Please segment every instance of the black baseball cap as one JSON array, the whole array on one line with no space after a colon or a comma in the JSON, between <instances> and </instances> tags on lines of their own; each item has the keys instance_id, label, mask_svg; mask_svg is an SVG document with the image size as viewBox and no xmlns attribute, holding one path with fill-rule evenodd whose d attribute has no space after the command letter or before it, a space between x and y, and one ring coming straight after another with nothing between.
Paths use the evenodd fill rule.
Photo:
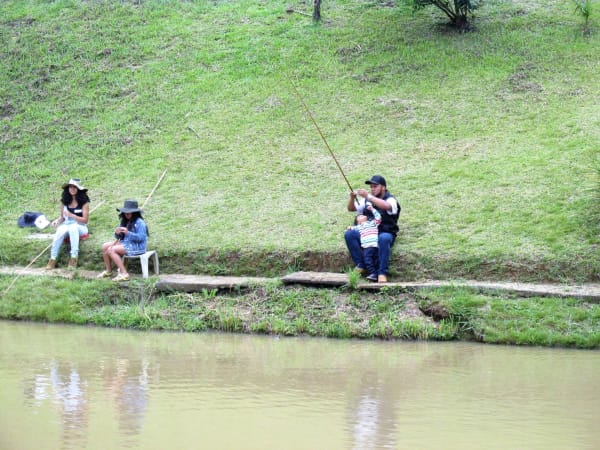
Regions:
<instances>
[{"instance_id":1,"label":"black baseball cap","mask_svg":"<svg viewBox=\"0 0 600 450\"><path fill-rule=\"evenodd\" d=\"M365 184L370 184L368 185L375 184L382 185L386 187L387 187L385 178L383 176L379 175L373 175L370 180L365 181Z\"/></svg>"}]
</instances>

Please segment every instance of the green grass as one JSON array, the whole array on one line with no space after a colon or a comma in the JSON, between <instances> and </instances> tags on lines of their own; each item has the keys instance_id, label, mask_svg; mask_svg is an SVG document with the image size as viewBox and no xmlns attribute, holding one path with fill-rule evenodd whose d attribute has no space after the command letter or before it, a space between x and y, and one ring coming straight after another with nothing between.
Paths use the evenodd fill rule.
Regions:
<instances>
[{"instance_id":1,"label":"green grass","mask_svg":"<svg viewBox=\"0 0 600 450\"><path fill-rule=\"evenodd\" d=\"M348 189L292 88L293 81L313 113L353 186L358 187L373 173L382 173L402 206L401 231L392 260L393 275L406 279L452 277L591 281L599 279L598 176L600 66L598 20L592 13L586 35L581 34L581 21L568 1L487 2L477 12L474 33L454 34L441 25L444 18L428 9L415 14L406 6L385 7L376 2L332 0L323 5L323 23L315 26L306 16L285 13L287 2L249 0L227 1L11 1L0 4L0 127L1 133L0 264L28 264L48 243L25 239L31 231L16 228L16 218L26 210L42 211L52 218L58 213L59 186L71 176L80 176L89 188L93 206L103 202L91 218L92 239L83 244L81 265L100 269L100 244L109 239L116 220L115 207L131 196L143 203L165 168L168 174L145 207L153 248L159 249L164 270L222 274L282 274L290 268L344 271L350 266L341 235L352 218L345 208Z\"/></svg>"},{"instance_id":2,"label":"green grass","mask_svg":"<svg viewBox=\"0 0 600 450\"><path fill-rule=\"evenodd\" d=\"M519 298L478 294L466 289L455 289L449 288L420 292L417 297L421 308L425 310L445 311L446 316L440 319L440 332L443 327L453 331L452 336L461 339L470 338L483 342L501 344L553 346L560 347L595 348L600 347L600 305L584 302L574 299L550 298Z\"/></svg>"},{"instance_id":3,"label":"green grass","mask_svg":"<svg viewBox=\"0 0 600 450\"><path fill-rule=\"evenodd\" d=\"M237 292L206 291L193 294L155 292L151 283L139 279L131 281L127 289L109 282L83 279L67 280L51 277L23 277L0 300L0 319L36 321L137 329L196 332L210 330L237 333L248 333L287 336L313 336L344 339L423 340L462 340L488 343L596 349L600 347L600 305L571 299L535 298L519 298L503 295L481 294L468 289L455 288L431 289L410 293L388 289L376 294L352 289L321 289L283 286L279 284L268 283ZM4 293L11 277L0 276L0 288Z\"/></svg>"}]
</instances>

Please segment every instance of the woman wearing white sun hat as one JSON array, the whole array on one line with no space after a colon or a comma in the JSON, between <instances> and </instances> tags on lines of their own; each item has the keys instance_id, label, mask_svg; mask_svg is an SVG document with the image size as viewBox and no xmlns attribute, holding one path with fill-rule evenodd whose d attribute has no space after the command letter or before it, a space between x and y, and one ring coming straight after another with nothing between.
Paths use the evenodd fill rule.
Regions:
<instances>
[{"instance_id":1,"label":"woman wearing white sun hat","mask_svg":"<svg viewBox=\"0 0 600 450\"><path fill-rule=\"evenodd\" d=\"M72 178L62 186L61 206L59 217L50 223L56 230L52 244L50 257L46 269L50 270L56 268L56 261L61 247L67 235L69 236L70 244L70 257L68 265L69 268L76 268L78 259L80 237L89 233L87 225L89 220L89 206L90 200L87 194L88 189L82 185L81 179L77 178Z\"/></svg>"}]
</instances>

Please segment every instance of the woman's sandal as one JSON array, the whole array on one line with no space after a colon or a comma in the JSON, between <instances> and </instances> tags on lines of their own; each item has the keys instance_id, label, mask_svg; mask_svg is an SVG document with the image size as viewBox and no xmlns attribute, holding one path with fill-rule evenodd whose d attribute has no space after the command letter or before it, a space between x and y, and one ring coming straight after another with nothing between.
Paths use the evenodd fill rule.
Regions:
<instances>
[{"instance_id":1,"label":"woman's sandal","mask_svg":"<svg viewBox=\"0 0 600 450\"><path fill-rule=\"evenodd\" d=\"M112 276L112 272L110 271L104 270L104 271L100 273L97 277L98 278L107 278Z\"/></svg>"},{"instance_id":2,"label":"woman's sandal","mask_svg":"<svg viewBox=\"0 0 600 450\"><path fill-rule=\"evenodd\" d=\"M115 282L124 281L129 281L129 275L127 274L123 274L119 273L117 276L112 279L112 281L117 281Z\"/></svg>"}]
</instances>

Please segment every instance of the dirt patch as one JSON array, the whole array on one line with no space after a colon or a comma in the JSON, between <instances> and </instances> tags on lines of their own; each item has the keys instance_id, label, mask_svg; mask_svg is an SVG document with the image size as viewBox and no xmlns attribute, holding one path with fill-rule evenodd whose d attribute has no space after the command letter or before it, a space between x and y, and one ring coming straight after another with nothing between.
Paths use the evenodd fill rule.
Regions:
<instances>
[{"instance_id":1,"label":"dirt patch","mask_svg":"<svg viewBox=\"0 0 600 450\"><path fill-rule=\"evenodd\" d=\"M353 61L362 54L366 52L366 48L359 44L350 47L338 48L334 54L339 58L340 62L344 63L348 63Z\"/></svg>"},{"instance_id":2,"label":"dirt patch","mask_svg":"<svg viewBox=\"0 0 600 450\"><path fill-rule=\"evenodd\" d=\"M7 102L1 105L0 106L0 119L4 119L13 117L16 113L16 108L9 102Z\"/></svg>"},{"instance_id":3,"label":"dirt patch","mask_svg":"<svg viewBox=\"0 0 600 450\"><path fill-rule=\"evenodd\" d=\"M6 25L13 28L18 28L23 27L30 26L35 22L35 18L28 17L26 18L16 19L11 21L5 22Z\"/></svg>"},{"instance_id":4,"label":"dirt patch","mask_svg":"<svg viewBox=\"0 0 600 450\"><path fill-rule=\"evenodd\" d=\"M532 80L531 72L536 68L531 64L524 64L512 75L508 79L509 84L513 93L539 93L543 91L542 85Z\"/></svg>"},{"instance_id":5,"label":"dirt patch","mask_svg":"<svg viewBox=\"0 0 600 450\"><path fill-rule=\"evenodd\" d=\"M425 305L419 309L422 313L436 321L440 321L446 319L450 317L448 310L442 305L435 303L431 303Z\"/></svg>"}]
</instances>

